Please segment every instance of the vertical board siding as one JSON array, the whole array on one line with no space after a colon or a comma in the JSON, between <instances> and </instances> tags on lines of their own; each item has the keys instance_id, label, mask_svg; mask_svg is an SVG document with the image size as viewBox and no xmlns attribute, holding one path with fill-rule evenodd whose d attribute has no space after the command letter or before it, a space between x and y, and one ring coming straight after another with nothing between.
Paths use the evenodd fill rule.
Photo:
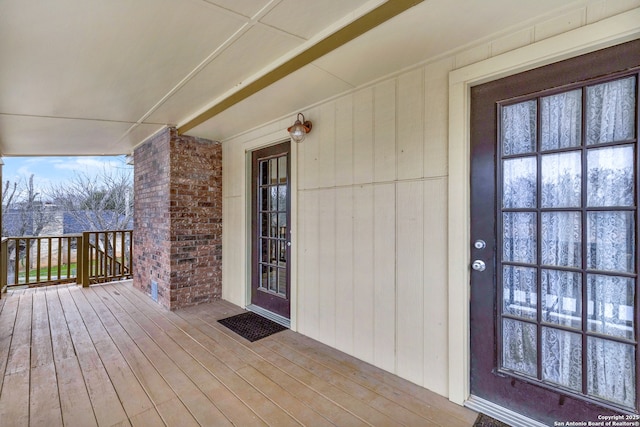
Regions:
<instances>
[{"instance_id":1,"label":"vertical board siding","mask_svg":"<svg viewBox=\"0 0 640 427\"><path fill-rule=\"evenodd\" d=\"M244 225L241 216L237 215L237 212L241 212L243 208L243 198L239 197L229 197L223 198L223 211L224 225L222 231L222 244L225 249L223 260L224 262L224 268L222 269L223 283L245 283L244 273L246 260L241 246L237 244L244 238L245 234L243 229ZM243 305L245 289L238 286L222 286L222 298L228 301Z\"/></svg>"},{"instance_id":2,"label":"vertical board siding","mask_svg":"<svg viewBox=\"0 0 640 427\"><path fill-rule=\"evenodd\" d=\"M397 225L396 246L397 272L396 276L397 284L397 320L397 347L396 372L401 376L419 384L423 384L424 376L424 246L424 183L420 181L397 183ZM433 342L433 348L437 348L442 344Z\"/></svg>"},{"instance_id":3,"label":"vertical board siding","mask_svg":"<svg viewBox=\"0 0 640 427\"><path fill-rule=\"evenodd\" d=\"M399 180L422 178L424 169L423 161L424 145L424 81L423 68L401 75L398 79L397 106L396 122L397 148L397 167Z\"/></svg>"},{"instance_id":4,"label":"vertical board siding","mask_svg":"<svg viewBox=\"0 0 640 427\"><path fill-rule=\"evenodd\" d=\"M301 248L303 252L301 262L304 263L304 276L302 276L302 282L299 287L304 287L304 299L300 301L300 311L304 313L304 321L300 326L301 332L312 337L319 337L319 271L320 267L318 263L319 243L319 203L317 191L305 191L304 206L299 216L304 225L304 246Z\"/></svg>"},{"instance_id":5,"label":"vertical board siding","mask_svg":"<svg viewBox=\"0 0 640 427\"><path fill-rule=\"evenodd\" d=\"M353 325L354 320L353 315L354 300L355 296L353 288L354 263L353 222L353 189L349 187L336 188L336 242L336 283L335 305L336 313L336 348L353 355L353 340L354 336Z\"/></svg>"},{"instance_id":6,"label":"vertical board siding","mask_svg":"<svg viewBox=\"0 0 640 427\"><path fill-rule=\"evenodd\" d=\"M318 120L314 122L313 132L319 131L319 138L314 139L313 144L319 145L319 178L321 187L334 187L336 182L336 160L335 156L336 148L335 118L336 110L335 103L331 102L323 105L319 109L320 112ZM299 145L305 146L304 143Z\"/></svg>"},{"instance_id":7,"label":"vertical board siding","mask_svg":"<svg viewBox=\"0 0 640 427\"><path fill-rule=\"evenodd\" d=\"M353 182L353 99L352 94L336 100L336 114L335 118L336 122L335 135L336 140L335 155L336 163L335 167L336 175L336 186L351 185Z\"/></svg>"},{"instance_id":8,"label":"vertical board siding","mask_svg":"<svg viewBox=\"0 0 640 427\"><path fill-rule=\"evenodd\" d=\"M446 199L447 77L454 60L450 58L361 89L322 104L304 113L314 126L313 131L297 148L296 178L298 187L296 207L297 227L293 248L297 274L295 310L297 331L421 385L427 385L443 395L447 394L446 253ZM240 196L245 190L245 152L254 148L225 142L225 167L225 217L224 298L241 305L246 297L246 242L239 242L238 236L245 236L247 196Z\"/></svg>"},{"instance_id":9,"label":"vertical board siding","mask_svg":"<svg viewBox=\"0 0 640 427\"><path fill-rule=\"evenodd\" d=\"M424 209L424 238L423 242L424 264L423 282L424 286L424 302L423 306L424 316L424 336L423 349L425 370L423 383L425 387L443 395L448 395L448 361L445 352L434 351L434 343L448 343L448 329L445 324L448 314L448 293L446 287L437 285L447 281L447 271L441 267L447 264L447 252L442 249L447 247L448 229L446 225L448 211L447 202L448 179L442 178L424 181L424 199L425 207L430 207Z\"/></svg>"},{"instance_id":10,"label":"vertical board siding","mask_svg":"<svg viewBox=\"0 0 640 427\"><path fill-rule=\"evenodd\" d=\"M373 150L373 88L368 88L354 93L354 145L353 149L354 157L354 184L364 184L373 182L374 153Z\"/></svg>"},{"instance_id":11,"label":"vertical board siding","mask_svg":"<svg viewBox=\"0 0 640 427\"><path fill-rule=\"evenodd\" d=\"M354 296L354 356L373 364L374 352L374 335L372 325L374 325L374 266L373 262L374 256L374 238L375 232L374 228L373 191L373 185L354 187L354 239L353 243L354 261L354 278L353 282ZM380 233L391 235L390 231L380 230Z\"/></svg>"},{"instance_id":12,"label":"vertical board siding","mask_svg":"<svg viewBox=\"0 0 640 427\"><path fill-rule=\"evenodd\" d=\"M331 189L325 189L319 191L319 254L318 260L319 270L319 336L320 340L330 345L335 345L336 316L335 300L336 290L336 260L335 256L337 237L335 230L335 192Z\"/></svg>"},{"instance_id":13,"label":"vertical board siding","mask_svg":"<svg viewBox=\"0 0 640 427\"><path fill-rule=\"evenodd\" d=\"M394 79L378 84L374 89L374 178L375 182L389 182L396 179L396 102L396 79Z\"/></svg>"},{"instance_id":14,"label":"vertical board siding","mask_svg":"<svg viewBox=\"0 0 640 427\"><path fill-rule=\"evenodd\" d=\"M391 372L395 372L396 302L396 246L395 242L396 218L395 208L396 202L395 184L379 184L374 187L374 263L373 267L374 287L374 321L373 325L374 343L374 359L373 364Z\"/></svg>"},{"instance_id":15,"label":"vertical board siding","mask_svg":"<svg viewBox=\"0 0 640 427\"><path fill-rule=\"evenodd\" d=\"M453 66L453 61L448 58L429 65L425 68L425 111L424 120L425 128L424 165L424 177L440 177L447 174L448 146L448 107L448 76Z\"/></svg>"}]
</instances>

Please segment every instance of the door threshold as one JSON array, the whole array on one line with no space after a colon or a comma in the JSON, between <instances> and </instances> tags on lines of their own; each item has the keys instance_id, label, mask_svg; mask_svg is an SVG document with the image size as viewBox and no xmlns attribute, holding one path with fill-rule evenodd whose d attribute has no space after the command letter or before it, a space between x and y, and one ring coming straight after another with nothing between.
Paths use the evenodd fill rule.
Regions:
<instances>
[{"instance_id":1,"label":"door threshold","mask_svg":"<svg viewBox=\"0 0 640 427\"><path fill-rule=\"evenodd\" d=\"M268 319L285 327L290 329L290 319L284 317L275 313L269 311L263 308L252 304L247 306L246 305L246 309L262 316Z\"/></svg>"},{"instance_id":2,"label":"door threshold","mask_svg":"<svg viewBox=\"0 0 640 427\"><path fill-rule=\"evenodd\" d=\"M469 399L464 402L464 406L477 412L479 412L514 427L548 427L548 425L539 422L491 402L477 396L471 395Z\"/></svg>"}]
</instances>

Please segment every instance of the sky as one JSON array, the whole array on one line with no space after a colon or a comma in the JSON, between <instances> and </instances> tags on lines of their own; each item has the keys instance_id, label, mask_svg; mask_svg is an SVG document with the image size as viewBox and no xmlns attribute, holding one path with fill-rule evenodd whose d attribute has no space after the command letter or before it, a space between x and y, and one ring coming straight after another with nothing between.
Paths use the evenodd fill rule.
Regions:
<instances>
[{"instance_id":1,"label":"sky","mask_svg":"<svg viewBox=\"0 0 640 427\"><path fill-rule=\"evenodd\" d=\"M2 178L3 182L9 181L14 182L21 180L27 181L32 173L34 177L34 186L38 192L43 192L50 187L70 179L77 173L93 175L101 172L104 167L132 168L126 164L125 156L85 156L83 157L2 157L4 164L2 171Z\"/></svg>"}]
</instances>

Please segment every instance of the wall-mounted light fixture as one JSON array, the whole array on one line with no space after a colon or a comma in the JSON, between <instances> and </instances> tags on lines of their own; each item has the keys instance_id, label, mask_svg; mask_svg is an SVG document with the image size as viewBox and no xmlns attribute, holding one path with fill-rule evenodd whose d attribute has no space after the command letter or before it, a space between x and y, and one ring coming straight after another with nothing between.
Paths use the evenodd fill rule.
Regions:
<instances>
[{"instance_id":1,"label":"wall-mounted light fixture","mask_svg":"<svg viewBox=\"0 0 640 427\"><path fill-rule=\"evenodd\" d=\"M306 134L310 132L312 128L312 124L310 121L306 121L304 116L302 113L298 113L297 118L295 122L292 126L287 129L293 141L298 143L302 142L305 138ZM302 117L302 120L299 118Z\"/></svg>"}]
</instances>

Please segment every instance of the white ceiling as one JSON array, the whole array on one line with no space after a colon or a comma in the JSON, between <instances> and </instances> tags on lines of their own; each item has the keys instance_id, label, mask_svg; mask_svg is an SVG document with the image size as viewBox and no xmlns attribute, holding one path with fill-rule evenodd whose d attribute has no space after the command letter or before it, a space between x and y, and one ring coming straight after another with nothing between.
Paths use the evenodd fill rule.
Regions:
<instances>
[{"instance_id":1,"label":"white ceiling","mask_svg":"<svg viewBox=\"0 0 640 427\"><path fill-rule=\"evenodd\" d=\"M377 0L0 0L0 154L7 156L36 155L109 155L130 153L135 146L166 125L181 125L308 47L386 2ZM411 65L471 43L507 27L513 27L557 8L557 0L427 0L257 93L187 132L192 135L219 141L286 114L292 115L301 108Z\"/></svg>"}]
</instances>

